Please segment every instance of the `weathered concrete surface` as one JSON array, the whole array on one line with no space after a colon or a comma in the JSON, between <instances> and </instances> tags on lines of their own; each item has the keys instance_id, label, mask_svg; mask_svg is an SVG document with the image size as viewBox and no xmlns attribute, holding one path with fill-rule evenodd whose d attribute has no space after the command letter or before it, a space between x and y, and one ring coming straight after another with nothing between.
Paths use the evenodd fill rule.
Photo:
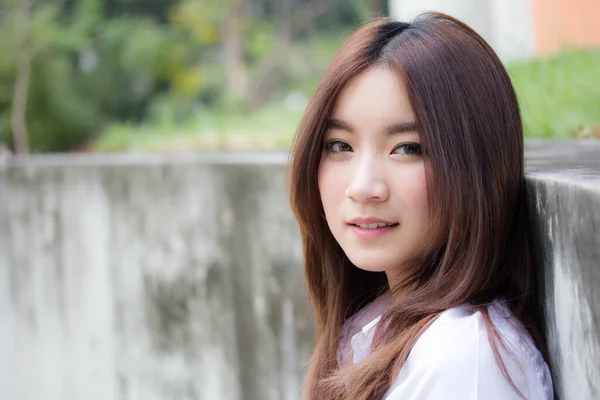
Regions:
<instances>
[{"instance_id":1,"label":"weathered concrete surface","mask_svg":"<svg viewBox=\"0 0 600 400\"><path fill-rule=\"evenodd\" d=\"M302 276L300 239L287 202L284 174L286 156L282 154L235 154L152 156L44 156L0 168L0 399L31 400L235 399L296 399L314 335ZM544 313L557 392L561 399L600 399L600 268L600 142L528 142L528 192L538 259L545 267L542 277L546 307Z\"/></svg>"},{"instance_id":2,"label":"weathered concrete surface","mask_svg":"<svg viewBox=\"0 0 600 400\"><path fill-rule=\"evenodd\" d=\"M600 141L580 141L576 142L531 142L527 143L528 199L532 220L534 244L538 261L544 268L540 280L543 291L545 325L557 398L565 400L576 399L600 399Z\"/></svg>"},{"instance_id":3,"label":"weathered concrete surface","mask_svg":"<svg viewBox=\"0 0 600 400\"><path fill-rule=\"evenodd\" d=\"M0 170L0 399L46 400L113 399L175 400L192 399L297 399L303 367L307 362L313 335L304 288L299 235L284 195L284 155L256 155L148 157L41 157Z\"/></svg>"}]
</instances>

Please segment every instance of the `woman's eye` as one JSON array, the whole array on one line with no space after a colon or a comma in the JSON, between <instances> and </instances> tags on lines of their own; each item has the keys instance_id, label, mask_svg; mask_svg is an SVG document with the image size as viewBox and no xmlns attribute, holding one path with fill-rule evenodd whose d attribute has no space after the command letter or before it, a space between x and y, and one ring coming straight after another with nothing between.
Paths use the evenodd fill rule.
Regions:
<instances>
[{"instance_id":1,"label":"woman's eye","mask_svg":"<svg viewBox=\"0 0 600 400\"><path fill-rule=\"evenodd\" d=\"M420 155L422 154L421 145L417 143L404 143L399 145L395 148L393 152L394 154L407 155Z\"/></svg>"},{"instance_id":2,"label":"woman's eye","mask_svg":"<svg viewBox=\"0 0 600 400\"><path fill-rule=\"evenodd\" d=\"M338 153L352 151L352 149L350 145L345 142L337 140L334 140L329 142L325 145L325 149L327 152L334 153Z\"/></svg>"}]
</instances>

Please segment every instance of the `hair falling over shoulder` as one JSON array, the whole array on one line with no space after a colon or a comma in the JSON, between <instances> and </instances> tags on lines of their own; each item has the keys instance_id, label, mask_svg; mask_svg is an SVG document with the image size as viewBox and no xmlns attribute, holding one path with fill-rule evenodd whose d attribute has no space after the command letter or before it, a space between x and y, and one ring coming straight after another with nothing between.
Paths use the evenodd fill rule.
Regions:
<instances>
[{"instance_id":1,"label":"hair falling over shoulder","mask_svg":"<svg viewBox=\"0 0 600 400\"><path fill-rule=\"evenodd\" d=\"M438 315L448 308L469 302L487 313L485 305L498 298L506 299L513 313L531 333L540 349L544 348L534 317L534 268L531 257L524 191L524 155L521 117L516 96L504 66L487 43L469 27L453 18L439 13L426 13L409 23L378 19L359 29L344 44L318 85L298 129L291 154L290 171L291 205L300 226L304 252L305 274L316 317L316 340L304 390L304 399L380 399L391 385L419 336ZM317 175L323 148L323 135L339 92L349 80L372 66L390 68L405 83L416 117L426 165L429 202L436 237L432 238L430 250L411 266L405 286L412 288L409 296L398 301L383 315L369 357L359 364L340 367L336 359L340 332L345 321L388 288L384 273L367 272L353 266L333 237L325 220L319 193ZM492 346L502 341L493 326L488 323ZM494 347L497 362L502 363Z\"/></svg>"}]
</instances>

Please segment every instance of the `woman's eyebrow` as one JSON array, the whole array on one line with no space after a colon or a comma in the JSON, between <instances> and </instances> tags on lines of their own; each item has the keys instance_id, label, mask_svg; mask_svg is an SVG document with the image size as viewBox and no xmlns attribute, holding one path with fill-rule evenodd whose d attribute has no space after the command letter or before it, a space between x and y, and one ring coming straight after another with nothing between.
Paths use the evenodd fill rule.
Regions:
<instances>
[{"instance_id":1,"label":"woman's eyebrow","mask_svg":"<svg viewBox=\"0 0 600 400\"><path fill-rule=\"evenodd\" d=\"M351 124L339 119L335 118L331 118L328 123L327 125L327 129L337 129L346 131L350 133L354 133L355 131L354 127Z\"/></svg>"},{"instance_id":2,"label":"woman's eyebrow","mask_svg":"<svg viewBox=\"0 0 600 400\"><path fill-rule=\"evenodd\" d=\"M417 133L418 131L418 126L416 122L403 122L384 127L384 135L389 136L400 133L414 132Z\"/></svg>"},{"instance_id":3,"label":"woman's eyebrow","mask_svg":"<svg viewBox=\"0 0 600 400\"><path fill-rule=\"evenodd\" d=\"M401 122L390 125L383 127L383 135L390 136L395 134L411 132L418 132L418 126L416 122ZM345 131L351 133L355 133L355 129L353 125L347 122L337 118L331 118L327 125L327 129L337 129Z\"/></svg>"}]
</instances>

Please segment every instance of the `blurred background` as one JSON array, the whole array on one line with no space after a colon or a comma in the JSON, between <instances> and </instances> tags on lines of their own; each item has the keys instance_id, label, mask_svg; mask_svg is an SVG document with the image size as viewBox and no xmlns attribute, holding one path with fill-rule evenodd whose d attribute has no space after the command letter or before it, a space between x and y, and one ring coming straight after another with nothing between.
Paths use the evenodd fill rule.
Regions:
<instances>
[{"instance_id":1,"label":"blurred background","mask_svg":"<svg viewBox=\"0 0 600 400\"><path fill-rule=\"evenodd\" d=\"M0 0L0 142L17 152L159 152L229 149L286 149L316 83L341 43L358 26L376 15L406 19L428 9L444 11L463 19L486 37L507 63L522 105L527 137L571 138L600 136L600 24L600 4L595 0L464 1L340 0Z\"/></svg>"},{"instance_id":2,"label":"blurred background","mask_svg":"<svg viewBox=\"0 0 600 400\"><path fill-rule=\"evenodd\" d=\"M578 165L578 173L566 172L559 181L536 180L541 198L532 197L533 210L543 229L537 234L547 246L556 246L557 268L549 272L560 284L548 302L559 312L560 349L552 366L562 368L558 385L566 399L598 398L593 374L599 367L589 337L596 331L580 293L597 294L598 227L596 169L582 167L584 161L597 165L600 133L600 0L0 0L0 400L138 400L226 399L231 400L297 400L313 343L314 325L304 284L300 235L286 195L286 152L315 85L342 42L361 24L378 15L407 20L425 10L444 11L468 23L490 42L507 66L519 96L527 138L578 139L569 143L553 141L536 157L555 166ZM60 153L58 156L11 158L10 153ZM565 271L591 271L574 279ZM592 190L580 190L579 173ZM130 153L116 156L90 153Z\"/></svg>"}]
</instances>

